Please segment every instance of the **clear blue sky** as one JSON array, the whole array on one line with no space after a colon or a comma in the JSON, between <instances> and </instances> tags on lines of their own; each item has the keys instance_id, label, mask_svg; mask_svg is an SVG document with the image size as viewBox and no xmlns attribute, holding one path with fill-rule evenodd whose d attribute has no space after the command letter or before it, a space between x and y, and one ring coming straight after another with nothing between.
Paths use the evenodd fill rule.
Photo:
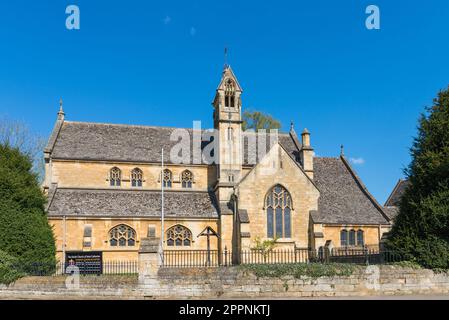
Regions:
<instances>
[{"instance_id":1,"label":"clear blue sky","mask_svg":"<svg viewBox=\"0 0 449 320\"><path fill-rule=\"evenodd\" d=\"M63 96L67 120L191 127L193 120L201 120L204 127L212 127L212 101L223 65L223 47L229 46L229 61L244 89L243 107L265 111L282 121L284 131L293 119L297 132L308 127L317 154L321 156L337 156L343 143L348 158L364 159L353 165L372 193L383 203L409 161L408 149L415 134L418 115L440 90L449 85L449 0L411 1L400 0L300 1L100 1L74 0L70 1L2 1L0 5L0 116L26 121L38 134L49 135L56 117L59 97ZM365 8L370 4L379 5L381 12L381 30L366 30L365 25ZM77 4L81 11L81 30L65 29L65 7L70 4Z\"/></svg>"}]
</instances>

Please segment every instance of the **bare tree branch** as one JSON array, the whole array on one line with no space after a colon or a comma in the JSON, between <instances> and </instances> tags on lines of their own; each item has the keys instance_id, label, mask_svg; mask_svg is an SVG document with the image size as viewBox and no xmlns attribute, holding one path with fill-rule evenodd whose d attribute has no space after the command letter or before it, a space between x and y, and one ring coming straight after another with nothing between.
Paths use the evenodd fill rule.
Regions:
<instances>
[{"instance_id":1,"label":"bare tree branch","mask_svg":"<svg viewBox=\"0 0 449 320\"><path fill-rule=\"evenodd\" d=\"M46 142L45 138L30 131L29 127L26 123L19 121L10 119L6 117L0 117L0 144L19 149L20 151L29 156L33 163L33 171L38 174L39 181L42 182L44 175L44 165L43 152Z\"/></svg>"}]
</instances>

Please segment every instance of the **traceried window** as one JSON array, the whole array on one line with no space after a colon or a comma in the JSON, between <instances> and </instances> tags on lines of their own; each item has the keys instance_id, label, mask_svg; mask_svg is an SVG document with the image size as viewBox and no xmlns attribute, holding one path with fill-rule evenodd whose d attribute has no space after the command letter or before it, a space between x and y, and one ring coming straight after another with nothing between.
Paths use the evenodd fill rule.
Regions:
<instances>
[{"instance_id":1,"label":"traceried window","mask_svg":"<svg viewBox=\"0 0 449 320\"><path fill-rule=\"evenodd\" d=\"M174 246L178 247L183 246L191 246L192 242L192 232L187 228L181 225L175 225L167 230L167 242L166 240L167 246Z\"/></svg>"},{"instance_id":2,"label":"traceried window","mask_svg":"<svg viewBox=\"0 0 449 320\"><path fill-rule=\"evenodd\" d=\"M166 169L163 172L162 177L162 181L164 189L165 188L171 188L172 186L172 172L170 170Z\"/></svg>"},{"instance_id":3,"label":"traceried window","mask_svg":"<svg viewBox=\"0 0 449 320\"><path fill-rule=\"evenodd\" d=\"M139 168L136 168L132 170L131 175L131 181L132 187L142 187L143 177L142 169L141 171Z\"/></svg>"},{"instance_id":4,"label":"traceried window","mask_svg":"<svg viewBox=\"0 0 449 320\"><path fill-rule=\"evenodd\" d=\"M193 180L193 174L191 171L187 170L186 170L182 172L181 176L182 188L192 188Z\"/></svg>"},{"instance_id":5,"label":"traceried window","mask_svg":"<svg viewBox=\"0 0 449 320\"><path fill-rule=\"evenodd\" d=\"M110 186L120 186L121 184L121 171L119 168L115 167L110 170Z\"/></svg>"},{"instance_id":6,"label":"traceried window","mask_svg":"<svg viewBox=\"0 0 449 320\"><path fill-rule=\"evenodd\" d=\"M229 79L227 79L225 85L225 106L233 108L235 105L235 84L233 80Z\"/></svg>"},{"instance_id":7,"label":"traceried window","mask_svg":"<svg viewBox=\"0 0 449 320\"><path fill-rule=\"evenodd\" d=\"M122 224L111 229L109 233L110 241L109 239L110 246L114 246L115 247L117 246L122 247L131 246L135 246L136 240L136 233L134 229L126 225Z\"/></svg>"},{"instance_id":8,"label":"traceried window","mask_svg":"<svg viewBox=\"0 0 449 320\"><path fill-rule=\"evenodd\" d=\"M290 194L285 188L280 185L277 185L271 189L267 195L266 199L267 221L267 234L268 238L291 238L291 218L292 202Z\"/></svg>"}]
</instances>

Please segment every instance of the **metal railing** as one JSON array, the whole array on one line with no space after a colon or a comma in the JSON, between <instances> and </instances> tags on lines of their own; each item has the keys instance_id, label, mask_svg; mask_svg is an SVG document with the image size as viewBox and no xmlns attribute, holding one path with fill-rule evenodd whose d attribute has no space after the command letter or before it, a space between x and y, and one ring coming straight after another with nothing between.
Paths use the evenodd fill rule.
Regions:
<instances>
[{"instance_id":1,"label":"metal railing","mask_svg":"<svg viewBox=\"0 0 449 320\"><path fill-rule=\"evenodd\" d=\"M232 252L226 249L220 253L218 250L169 250L163 252L163 267L172 268L205 267L211 267L228 266L238 264L284 264L307 263L348 263L365 265L366 264L378 264L398 262L404 260L400 254L390 251L380 250L379 247L371 246L363 247L347 247L319 250L314 250L306 248L280 249L267 250L253 249L243 250L235 257Z\"/></svg>"},{"instance_id":2,"label":"metal railing","mask_svg":"<svg viewBox=\"0 0 449 320\"><path fill-rule=\"evenodd\" d=\"M138 265L138 261L106 261L96 268L87 268L82 266L78 266L81 275L88 275L90 274L95 275L99 274L116 275L129 275L138 274L139 269ZM56 264L48 263L32 263L24 265L23 264L14 266L16 270L28 276L59 276L67 274L67 268L69 265L62 262L57 262Z\"/></svg>"},{"instance_id":3,"label":"metal railing","mask_svg":"<svg viewBox=\"0 0 449 320\"><path fill-rule=\"evenodd\" d=\"M229 266L237 264L286 264L309 263L347 263L364 265L369 264L382 264L398 262L404 260L400 254L392 251L380 250L379 247L366 246L364 247L347 247L319 250L313 250L306 248L299 248L266 250L252 249L242 250L236 254L226 248L222 251L216 250L164 250L162 260L162 267L169 268L189 268L212 267ZM139 270L138 261L103 261L101 265L91 266L78 266L81 275L97 275L101 274L110 275L131 275L138 274ZM61 262L54 264L35 263L31 264L13 266L18 272L29 276L58 276L66 274L68 265Z\"/></svg>"},{"instance_id":4,"label":"metal railing","mask_svg":"<svg viewBox=\"0 0 449 320\"><path fill-rule=\"evenodd\" d=\"M377 246L364 246L362 247L345 247L333 248L330 252L328 259L328 262L341 263L366 264L379 264L399 262L404 260L404 257L400 254L396 252L387 250L383 250Z\"/></svg>"},{"instance_id":5,"label":"metal railing","mask_svg":"<svg viewBox=\"0 0 449 320\"><path fill-rule=\"evenodd\" d=\"M253 249L245 250L241 251L240 256L240 264L278 264L301 263L306 263L316 256L315 251L304 248L296 248L294 249L282 249L268 250Z\"/></svg>"},{"instance_id":6,"label":"metal railing","mask_svg":"<svg viewBox=\"0 0 449 320\"><path fill-rule=\"evenodd\" d=\"M222 251L221 253L217 250L166 250L163 252L162 267L175 267L179 268L188 267L211 267L226 266L232 264L232 259L231 252L227 250Z\"/></svg>"}]
</instances>

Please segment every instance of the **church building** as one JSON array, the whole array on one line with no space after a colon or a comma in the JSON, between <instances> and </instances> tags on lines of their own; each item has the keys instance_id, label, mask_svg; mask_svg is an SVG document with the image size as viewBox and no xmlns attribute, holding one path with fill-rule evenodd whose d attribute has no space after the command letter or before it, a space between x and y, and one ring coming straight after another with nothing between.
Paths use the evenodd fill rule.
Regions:
<instances>
[{"instance_id":1,"label":"church building","mask_svg":"<svg viewBox=\"0 0 449 320\"><path fill-rule=\"evenodd\" d=\"M164 250L194 250L207 248L207 237L201 236L205 231L212 231L216 236L210 237L210 247L214 250L251 250L259 240L275 239L277 248L303 248L318 249L329 242L335 247L356 247L379 244L383 235L391 229L391 219L385 210L370 193L342 153L339 157L316 157L310 133L305 128L299 136L292 125L288 133L242 131L242 89L230 66L225 66L213 103L214 130L190 129L181 130L192 142L187 145L192 149L182 161L174 159L172 150L179 145L179 139L172 139L177 128L68 121L61 106L54 128L44 152L46 173L43 187L48 197L47 211L50 224L54 226L58 259L62 261L67 252L102 252L103 260L136 260L141 242L150 232L163 239ZM204 161L204 154L211 156L217 161ZM165 156L162 164L162 148ZM162 225L162 202L164 217Z\"/></svg>"}]
</instances>

